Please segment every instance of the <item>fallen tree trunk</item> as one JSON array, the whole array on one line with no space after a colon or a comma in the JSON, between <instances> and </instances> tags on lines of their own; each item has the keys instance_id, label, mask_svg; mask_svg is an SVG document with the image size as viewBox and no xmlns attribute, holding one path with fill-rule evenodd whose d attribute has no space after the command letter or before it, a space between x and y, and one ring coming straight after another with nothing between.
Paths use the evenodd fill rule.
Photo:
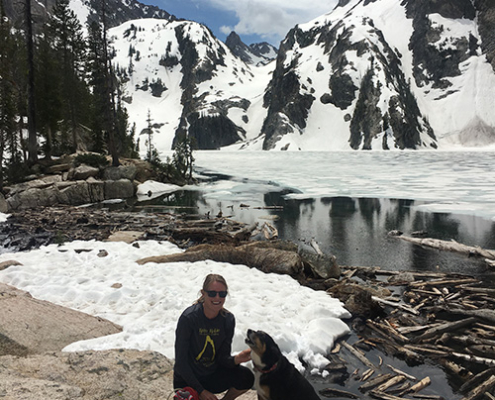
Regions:
<instances>
[{"instance_id":1,"label":"fallen tree trunk","mask_svg":"<svg viewBox=\"0 0 495 400\"><path fill-rule=\"evenodd\" d=\"M205 244L192 247L185 252L168 255L156 256L147 257L136 261L140 265L151 262L160 263L181 262L185 261L194 262L205 260L207 259L219 262L227 262L233 264L242 264L251 268L255 268L265 272L271 272L281 274L287 274L295 278L301 278L303 271L303 262L300 256L296 252L271 248L261 248L250 244L238 246Z\"/></svg>"},{"instance_id":2,"label":"fallen tree trunk","mask_svg":"<svg viewBox=\"0 0 495 400\"><path fill-rule=\"evenodd\" d=\"M439 250L455 252L467 255L468 256L477 256L482 257L489 260L495 260L495 251L491 250L483 249L477 246L469 246L459 243L455 241L446 241L437 239L427 238L417 238L405 236L401 235L402 236L393 236L417 245L429 247L434 248Z\"/></svg>"}]
</instances>

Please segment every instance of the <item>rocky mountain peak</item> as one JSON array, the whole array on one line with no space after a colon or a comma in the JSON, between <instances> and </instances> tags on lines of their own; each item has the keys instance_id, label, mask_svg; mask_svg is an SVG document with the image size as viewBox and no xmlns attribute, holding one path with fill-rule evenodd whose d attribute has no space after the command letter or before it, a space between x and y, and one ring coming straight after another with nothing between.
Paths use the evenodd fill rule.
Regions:
<instances>
[{"instance_id":1,"label":"rocky mountain peak","mask_svg":"<svg viewBox=\"0 0 495 400\"><path fill-rule=\"evenodd\" d=\"M225 43L232 53L246 63L252 65L265 65L275 59L277 54L277 49L267 42L255 43L248 46L242 40L238 34L232 31L227 38Z\"/></svg>"}]
</instances>

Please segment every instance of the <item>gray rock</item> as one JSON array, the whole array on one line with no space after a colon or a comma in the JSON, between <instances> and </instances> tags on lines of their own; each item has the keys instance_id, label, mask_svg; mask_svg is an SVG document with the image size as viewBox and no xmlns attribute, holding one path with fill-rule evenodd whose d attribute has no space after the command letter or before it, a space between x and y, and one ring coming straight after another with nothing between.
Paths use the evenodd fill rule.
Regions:
<instances>
[{"instance_id":1,"label":"gray rock","mask_svg":"<svg viewBox=\"0 0 495 400\"><path fill-rule=\"evenodd\" d=\"M71 180L85 180L89 178L90 177L94 177L98 175L99 171L99 169L83 164L72 170L70 174Z\"/></svg>"},{"instance_id":2,"label":"gray rock","mask_svg":"<svg viewBox=\"0 0 495 400\"><path fill-rule=\"evenodd\" d=\"M9 210L9 205L2 193L0 193L0 212L3 213L7 213Z\"/></svg>"},{"instance_id":3,"label":"gray rock","mask_svg":"<svg viewBox=\"0 0 495 400\"><path fill-rule=\"evenodd\" d=\"M58 203L60 198L58 189L52 186L45 189L40 189L32 188L18 193L13 196L8 198L7 201L9 209L13 210L30 208L45 207L52 206Z\"/></svg>"},{"instance_id":4,"label":"gray rock","mask_svg":"<svg viewBox=\"0 0 495 400\"><path fill-rule=\"evenodd\" d=\"M29 181L12 186L8 189L10 189L9 193L11 196L18 193L31 189L43 189L51 186L55 183L63 181L61 175L51 175Z\"/></svg>"},{"instance_id":5,"label":"gray rock","mask_svg":"<svg viewBox=\"0 0 495 400\"><path fill-rule=\"evenodd\" d=\"M105 168L103 174L104 180L108 180L117 181L123 179L134 180L136 176L137 170L136 166L132 165L121 165L117 167L111 167Z\"/></svg>"},{"instance_id":6,"label":"gray rock","mask_svg":"<svg viewBox=\"0 0 495 400\"><path fill-rule=\"evenodd\" d=\"M298 252L303 261L309 265L312 271L317 277L325 279L334 278L339 278L341 274L340 267L337 265L335 256L330 256L323 254L318 254L309 251L305 249L301 248Z\"/></svg>"},{"instance_id":7,"label":"gray rock","mask_svg":"<svg viewBox=\"0 0 495 400\"><path fill-rule=\"evenodd\" d=\"M116 199L121 199L130 198L134 196L135 192L135 188L133 184L130 180L126 179L115 180L117 181L110 180L104 181L104 188L105 200Z\"/></svg>"},{"instance_id":8,"label":"gray rock","mask_svg":"<svg viewBox=\"0 0 495 400\"><path fill-rule=\"evenodd\" d=\"M2 307L0 307L0 319L2 323L0 327L0 337L2 341L6 338L24 348L31 354L52 351L60 351L66 346L73 342L121 332L121 327L105 319L91 316L78 311L63 307L44 301L33 298L29 293L5 284L0 283L0 290L2 294ZM3 348L7 355L10 347Z\"/></svg>"},{"instance_id":9,"label":"gray rock","mask_svg":"<svg viewBox=\"0 0 495 400\"><path fill-rule=\"evenodd\" d=\"M61 172L65 172L70 170L72 164L68 163L64 163L66 164L57 164L49 167L46 171L49 174L53 174Z\"/></svg>"},{"instance_id":10,"label":"gray rock","mask_svg":"<svg viewBox=\"0 0 495 400\"><path fill-rule=\"evenodd\" d=\"M104 182L100 181L97 181L93 183L89 183L84 181L80 181L75 185L70 186L60 191L60 203L65 204L74 205L78 205L99 202L105 200L104 193Z\"/></svg>"}]
</instances>

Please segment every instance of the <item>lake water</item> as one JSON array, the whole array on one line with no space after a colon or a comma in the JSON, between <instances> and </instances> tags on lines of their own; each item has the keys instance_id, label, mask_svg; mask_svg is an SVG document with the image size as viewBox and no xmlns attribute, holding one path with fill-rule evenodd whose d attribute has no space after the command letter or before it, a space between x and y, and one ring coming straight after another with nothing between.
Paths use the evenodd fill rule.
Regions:
<instances>
[{"instance_id":1,"label":"lake water","mask_svg":"<svg viewBox=\"0 0 495 400\"><path fill-rule=\"evenodd\" d=\"M340 265L373 266L396 270L420 270L482 274L489 272L484 261L452 253L423 248L389 235L390 231L399 230L408 235L421 230L428 237L453 241L495 250L495 180L493 152L460 152L349 153L345 152L331 153L239 152L235 153L213 152L197 152L196 163L200 184L138 204L152 206L153 211L169 211L214 216L221 211L223 215L245 223L272 224L278 231L280 238L302 243L315 238L323 252L335 255Z\"/></svg>"}]
</instances>

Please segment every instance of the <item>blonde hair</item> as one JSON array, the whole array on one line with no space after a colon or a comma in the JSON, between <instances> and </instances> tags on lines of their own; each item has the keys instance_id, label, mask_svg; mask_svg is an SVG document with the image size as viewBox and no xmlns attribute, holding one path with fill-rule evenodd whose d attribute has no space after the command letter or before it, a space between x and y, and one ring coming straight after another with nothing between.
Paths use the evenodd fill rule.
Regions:
<instances>
[{"instance_id":1,"label":"blonde hair","mask_svg":"<svg viewBox=\"0 0 495 400\"><path fill-rule=\"evenodd\" d=\"M226 281L224 277L218 274L208 274L205 279L203 284L202 291L200 297L193 303L195 304L204 302L204 292L206 292L211 283L218 282L224 285L227 291L228 291L228 286Z\"/></svg>"}]
</instances>

